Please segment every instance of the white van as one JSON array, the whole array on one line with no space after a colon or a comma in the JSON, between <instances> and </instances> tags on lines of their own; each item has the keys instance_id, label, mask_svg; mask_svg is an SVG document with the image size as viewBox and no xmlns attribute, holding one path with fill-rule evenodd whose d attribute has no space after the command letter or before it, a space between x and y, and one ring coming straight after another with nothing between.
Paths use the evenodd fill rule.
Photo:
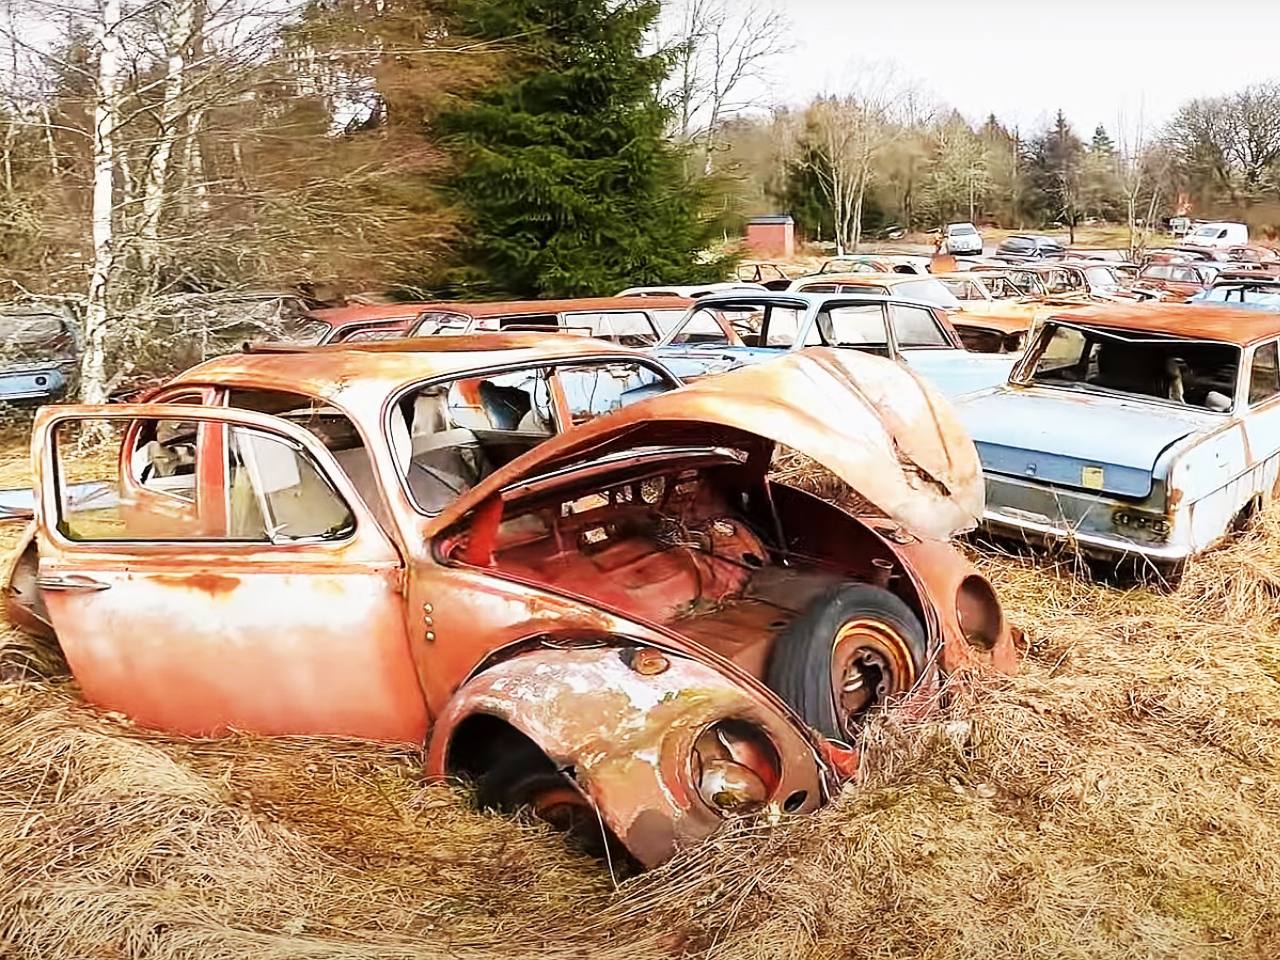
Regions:
<instances>
[{"instance_id":1,"label":"white van","mask_svg":"<svg viewBox=\"0 0 1280 960\"><path fill-rule=\"evenodd\" d=\"M1248 244L1249 236L1247 224L1236 222L1207 222L1199 225L1182 239L1182 244L1210 248L1217 248L1244 245Z\"/></svg>"}]
</instances>

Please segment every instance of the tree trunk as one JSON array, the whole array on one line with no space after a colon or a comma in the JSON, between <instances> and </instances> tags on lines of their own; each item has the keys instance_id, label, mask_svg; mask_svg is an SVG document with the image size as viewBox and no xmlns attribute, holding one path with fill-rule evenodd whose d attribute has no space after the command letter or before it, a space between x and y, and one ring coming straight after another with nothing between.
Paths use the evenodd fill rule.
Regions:
<instances>
[{"instance_id":1,"label":"tree trunk","mask_svg":"<svg viewBox=\"0 0 1280 960\"><path fill-rule=\"evenodd\" d=\"M47 104L42 104L41 108L46 146L48 151L48 157L52 176L56 179L60 177L60 169L54 137L50 110Z\"/></svg>"},{"instance_id":2,"label":"tree trunk","mask_svg":"<svg viewBox=\"0 0 1280 960\"><path fill-rule=\"evenodd\" d=\"M139 232L140 264L145 275L149 275L159 256L159 230L166 199L167 173L180 117L186 65L185 51L190 41L195 18L193 1L180 4L167 20L164 41L168 56L167 67L159 113L159 128L143 178Z\"/></svg>"},{"instance_id":3,"label":"tree trunk","mask_svg":"<svg viewBox=\"0 0 1280 960\"><path fill-rule=\"evenodd\" d=\"M106 349L110 284L114 268L113 189L115 130L118 114L118 92L121 48L117 32L121 18L121 0L99 0L98 21L95 26L99 49L99 60L94 118L92 218L93 261L84 320L84 341L80 372L80 390L83 403L105 403L107 398Z\"/></svg>"}]
</instances>

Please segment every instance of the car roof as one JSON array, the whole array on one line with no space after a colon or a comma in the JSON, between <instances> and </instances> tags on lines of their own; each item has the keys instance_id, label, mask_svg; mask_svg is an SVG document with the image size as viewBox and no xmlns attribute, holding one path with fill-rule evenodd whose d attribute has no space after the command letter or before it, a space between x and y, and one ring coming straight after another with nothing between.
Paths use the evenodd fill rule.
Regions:
<instances>
[{"instance_id":1,"label":"car roof","mask_svg":"<svg viewBox=\"0 0 1280 960\"><path fill-rule=\"evenodd\" d=\"M211 359L177 376L169 383L245 385L331 398L349 392L376 393L378 402L388 393L406 384L491 367L571 360L592 356L645 357L644 352L587 337L522 332L518 333L488 333L465 336L436 336L305 347L276 346Z\"/></svg>"},{"instance_id":2,"label":"car roof","mask_svg":"<svg viewBox=\"0 0 1280 960\"><path fill-rule=\"evenodd\" d=\"M355 321L388 320L415 316L428 312L444 312L480 318L587 311L659 309L687 309L693 301L682 297L656 297L615 297L512 301L420 301L381 305L363 305L309 311L308 315L328 322L335 326Z\"/></svg>"},{"instance_id":3,"label":"car roof","mask_svg":"<svg viewBox=\"0 0 1280 960\"><path fill-rule=\"evenodd\" d=\"M839 273L819 274L801 278L803 282L842 283L850 283L854 285L891 285L919 280L927 277L917 274L913 274L878 272L858 272L843 274Z\"/></svg>"},{"instance_id":4,"label":"car roof","mask_svg":"<svg viewBox=\"0 0 1280 960\"><path fill-rule=\"evenodd\" d=\"M1072 309L1053 314L1050 319L1085 326L1143 332L1192 339L1219 341L1244 346L1280 335L1280 314L1269 314L1214 305L1152 303L1148 304L1112 304Z\"/></svg>"}]
</instances>

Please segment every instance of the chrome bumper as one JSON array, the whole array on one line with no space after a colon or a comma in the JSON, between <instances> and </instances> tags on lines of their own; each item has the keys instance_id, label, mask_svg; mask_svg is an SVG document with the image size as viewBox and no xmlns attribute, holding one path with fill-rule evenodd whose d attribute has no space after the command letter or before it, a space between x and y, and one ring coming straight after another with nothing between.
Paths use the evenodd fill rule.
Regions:
<instances>
[{"instance_id":1,"label":"chrome bumper","mask_svg":"<svg viewBox=\"0 0 1280 960\"><path fill-rule=\"evenodd\" d=\"M1189 546L1180 544L1146 544L1120 537L1081 532L1066 526L1043 522L994 510L985 510L983 517L983 528L993 534L1020 537L1028 542L1042 544L1064 544L1087 556L1103 559L1120 559L1126 557L1137 557L1165 565L1187 559L1193 553Z\"/></svg>"}]
</instances>

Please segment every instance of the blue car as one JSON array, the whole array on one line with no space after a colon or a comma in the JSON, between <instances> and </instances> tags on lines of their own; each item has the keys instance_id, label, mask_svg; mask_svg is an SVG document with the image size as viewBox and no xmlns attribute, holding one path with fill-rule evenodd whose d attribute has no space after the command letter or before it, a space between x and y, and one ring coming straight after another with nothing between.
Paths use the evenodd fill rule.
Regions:
<instances>
[{"instance_id":1,"label":"blue car","mask_svg":"<svg viewBox=\"0 0 1280 960\"><path fill-rule=\"evenodd\" d=\"M67 393L78 363L79 345L75 328L70 319L56 309L35 304L0 308L0 404L38 404L57 400Z\"/></svg>"},{"instance_id":2,"label":"blue car","mask_svg":"<svg viewBox=\"0 0 1280 960\"><path fill-rule=\"evenodd\" d=\"M956 397L1005 382L1017 356L968 353L943 310L932 303L876 294L828 294L780 293L703 297L659 342L652 352L685 381L767 360L786 352L812 346L842 348L880 355L900 362L934 385L945 396Z\"/></svg>"},{"instance_id":3,"label":"blue car","mask_svg":"<svg viewBox=\"0 0 1280 960\"><path fill-rule=\"evenodd\" d=\"M1214 282L1213 286L1189 298L1187 302L1199 305L1215 305L1266 311L1280 311L1280 279L1270 277L1262 278L1234 278L1221 278Z\"/></svg>"},{"instance_id":4,"label":"blue car","mask_svg":"<svg viewBox=\"0 0 1280 960\"><path fill-rule=\"evenodd\" d=\"M1189 558L1215 545L1257 513L1280 489L1280 315L1267 311L1159 303L1102 306L1059 313L1043 321L1006 385L966 397L956 406L979 452L985 478L986 505L983 526L990 533L1040 544L1064 544L1074 552L1104 562L1129 561L1174 583Z\"/></svg>"}]
</instances>

